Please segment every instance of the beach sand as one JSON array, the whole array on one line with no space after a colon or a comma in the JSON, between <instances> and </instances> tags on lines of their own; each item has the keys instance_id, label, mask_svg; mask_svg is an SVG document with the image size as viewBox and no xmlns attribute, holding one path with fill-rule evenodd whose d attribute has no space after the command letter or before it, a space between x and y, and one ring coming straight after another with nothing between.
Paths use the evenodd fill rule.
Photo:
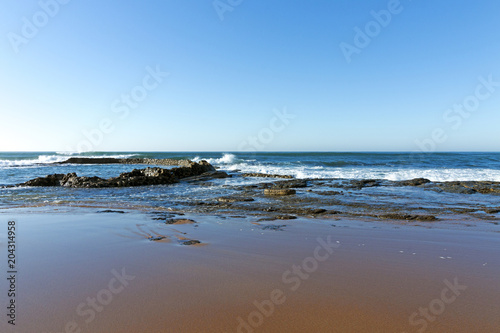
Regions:
<instances>
[{"instance_id":1,"label":"beach sand","mask_svg":"<svg viewBox=\"0 0 500 333\"><path fill-rule=\"evenodd\" d=\"M394 223L342 219L338 220L302 219L254 224L256 219L193 215L182 216L198 222L194 224L166 225L141 212L97 214L95 209L88 208L51 210L46 208L4 210L0 214L3 226L11 219L17 222L18 289L16 326L7 325L5 318L0 325L2 332L305 332L500 332L500 239L497 232L477 231L473 229L458 230L399 225ZM201 244L188 246L179 243L187 239L201 240ZM287 225L280 230L263 230L264 225ZM160 241L147 240L150 235L167 237ZM8 287L2 278L2 301ZM6 244L2 236L1 251L6 254Z\"/></svg>"}]
</instances>

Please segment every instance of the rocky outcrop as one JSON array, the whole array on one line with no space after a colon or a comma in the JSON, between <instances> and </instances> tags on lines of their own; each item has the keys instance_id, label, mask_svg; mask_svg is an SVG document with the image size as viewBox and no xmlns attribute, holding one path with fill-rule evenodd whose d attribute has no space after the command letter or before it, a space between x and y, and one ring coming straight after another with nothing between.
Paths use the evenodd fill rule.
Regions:
<instances>
[{"instance_id":1,"label":"rocky outcrop","mask_svg":"<svg viewBox=\"0 0 500 333\"><path fill-rule=\"evenodd\" d=\"M184 178L202 175L210 175L210 173L216 173L214 167L204 160L198 163L190 162L188 166L170 169L156 168L135 169L131 172L121 174L120 176L108 179L104 179L99 177L78 177L76 173L50 175L42 178L37 178L18 185L21 186L59 186L85 188L122 187L156 185L165 185L175 183Z\"/></svg>"},{"instance_id":2,"label":"rocky outcrop","mask_svg":"<svg viewBox=\"0 0 500 333\"><path fill-rule=\"evenodd\" d=\"M94 158L78 157L74 157L62 162L58 162L57 164L134 164L141 165L139 164L153 165L176 166L189 166L192 161L184 159L179 160L173 159L161 159L139 158L129 158L125 159L115 158Z\"/></svg>"}]
</instances>

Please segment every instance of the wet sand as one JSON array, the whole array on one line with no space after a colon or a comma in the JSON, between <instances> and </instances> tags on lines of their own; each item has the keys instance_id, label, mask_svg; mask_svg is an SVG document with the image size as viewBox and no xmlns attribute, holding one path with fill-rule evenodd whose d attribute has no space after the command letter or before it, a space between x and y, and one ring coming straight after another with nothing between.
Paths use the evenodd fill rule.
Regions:
<instances>
[{"instance_id":1,"label":"wet sand","mask_svg":"<svg viewBox=\"0 0 500 333\"><path fill-rule=\"evenodd\" d=\"M146 214L134 212L123 214L96 214L96 209L72 209L63 213L31 208L30 212L14 209L0 212L1 225L14 218L18 224L18 292L17 324L14 330L4 319L0 324L1 332L420 332L500 332L500 290L500 238L498 232L405 226L379 221L300 219L252 224L257 218L222 218L214 216L188 215L181 217L195 220L194 224L166 225ZM264 225L286 225L282 231L262 230ZM201 245L180 245L180 240L201 240ZM156 235L167 237L157 242L146 239ZM0 251L6 252L4 227ZM2 301L7 288L6 281L1 281Z\"/></svg>"}]
</instances>

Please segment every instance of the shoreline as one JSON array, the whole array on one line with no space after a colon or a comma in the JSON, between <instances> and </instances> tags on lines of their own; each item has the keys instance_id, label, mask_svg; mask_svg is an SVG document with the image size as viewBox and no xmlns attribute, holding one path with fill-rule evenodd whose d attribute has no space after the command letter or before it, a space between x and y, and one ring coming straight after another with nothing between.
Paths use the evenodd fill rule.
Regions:
<instances>
[{"instance_id":1,"label":"shoreline","mask_svg":"<svg viewBox=\"0 0 500 333\"><path fill-rule=\"evenodd\" d=\"M500 286L494 283L500 272L500 262L497 255L500 243L495 233L473 230L428 229L396 224L348 219L331 220L298 218L294 220L257 222L253 219L188 213L181 215L171 212L172 218L191 219L196 223L166 224L147 212L97 213L95 208L70 208L65 212L54 213L53 207L48 209L13 209L0 211L1 220L15 219L19 222L20 272L18 287L24 296L19 298L19 329L58 331L69 321L75 320L83 332L101 331L112 332L134 331L197 332L236 332L243 319L248 324L261 322L255 302L266 305L270 299L277 302L271 315L262 315L262 324L250 328L257 332L369 332L398 331L415 332L427 322L428 331L491 332L500 325L497 315ZM122 268L133 278L121 293L112 294L113 300L87 324L91 308L84 305L80 310L88 312L81 317L75 309L89 297L94 297L107 288L113 269L120 273ZM467 288L432 322L419 314L415 319L420 324L410 325L408 317L440 297L440 293L455 277ZM338 245L331 253L321 250L315 265L313 260L319 237L328 242ZM284 281L283 273L292 270L295 264L310 270L308 277L290 273ZM204 246L186 246L179 243L179 238L198 239ZM168 241L149 241L144 234L163 234ZM280 230L263 229L267 225L287 225Z\"/></svg>"},{"instance_id":2,"label":"shoreline","mask_svg":"<svg viewBox=\"0 0 500 333\"><path fill-rule=\"evenodd\" d=\"M128 164L135 162L182 166L168 169L157 167L137 169L107 178L95 176L78 176L75 172L56 174L35 178L20 184L6 186L3 194L15 202L16 191L25 192L25 199L16 204L6 204L6 208L29 205L30 195L37 199L44 196L55 200L44 200L43 205L101 205L104 193L116 196L115 205L149 206L153 209L169 207L182 212L209 214L220 212L227 214L260 216L264 219L294 219L300 217L377 219L381 220L402 221L409 223L433 223L437 221L449 221L453 223L458 220L470 221L474 224L490 223L492 231L500 222L500 207L498 199L500 192L500 182L482 181L462 181L436 182L423 178L395 181L380 179L364 179L312 178L298 179L288 175L257 173L245 173L238 170L218 170L205 160L194 162L189 160L149 159L82 158L71 158L56 165L73 162L87 165L99 161L106 166L111 163ZM39 199L30 205L40 205ZM145 199L139 203L133 198ZM159 203L157 197L165 198Z\"/></svg>"}]
</instances>

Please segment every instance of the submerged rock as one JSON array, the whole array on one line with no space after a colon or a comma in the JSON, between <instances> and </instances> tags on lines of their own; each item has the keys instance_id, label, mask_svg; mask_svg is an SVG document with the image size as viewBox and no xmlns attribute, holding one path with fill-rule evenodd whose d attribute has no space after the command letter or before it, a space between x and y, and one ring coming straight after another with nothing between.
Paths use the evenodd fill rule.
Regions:
<instances>
[{"instance_id":1,"label":"submerged rock","mask_svg":"<svg viewBox=\"0 0 500 333\"><path fill-rule=\"evenodd\" d=\"M150 236L147 238L151 241L160 241L166 238L165 236Z\"/></svg>"},{"instance_id":2,"label":"submerged rock","mask_svg":"<svg viewBox=\"0 0 500 333\"><path fill-rule=\"evenodd\" d=\"M251 202L255 200L253 198L245 197L237 197L227 196L229 197L224 197L218 198L218 201L221 202L231 203L236 202Z\"/></svg>"},{"instance_id":3,"label":"submerged rock","mask_svg":"<svg viewBox=\"0 0 500 333\"><path fill-rule=\"evenodd\" d=\"M284 231L284 228L288 226L286 225L267 225L261 228L264 230L268 230L279 231Z\"/></svg>"},{"instance_id":4,"label":"submerged rock","mask_svg":"<svg viewBox=\"0 0 500 333\"><path fill-rule=\"evenodd\" d=\"M431 215L414 215L408 214L392 213L388 213L390 214L386 214L378 215L378 217L383 219L404 220L408 220L427 221L436 221L437 219L435 216Z\"/></svg>"},{"instance_id":5,"label":"submerged rock","mask_svg":"<svg viewBox=\"0 0 500 333\"><path fill-rule=\"evenodd\" d=\"M188 245L186 246L201 244L201 241L197 240L181 240L180 243L182 245Z\"/></svg>"},{"instance_id":6,"label":"submerged rock","mask_svg":"<svg viewBox=\"0 0 500 333\"><path fill-rule=\"evenodd\" d=\"M345 193L338 191L315 191L317 192L312 192L319 195L328 196L338 195L342 195Z\"/></svg>"},{"instance_id":7,"label":"submerged rock","mask_svg":"<svg viewBox=\"0 0 500 333\"><path fill-rule=\"evenodd\" d=\"M452 193L463 194L473 194L478 192L472 188L468 188L464 186L458 182L450 182L448 183L443 183L438 185L438 188L446 192Z\"/></svg>"},{"instance_id":8,"label":"submerged rock","mask_svg":"<svg viewBox=\"0 0 500 333\"><path fill-rule=\"evenodd\" d=\"M477 193L484 194L491 194L496 195L500 194L500 182L486 181L454 181L450 182L442 182L437 184L437 189L445 192L461 194L473 194Z\"/></svg>"},{"instance_id":9,"label":"submerged rock","mask_svg":"<svg viewBox=\"0 0 500 333\"><path fill-rule=\"evenodd\" d=\"M98 213L115 213L122 214L126 213L124 211L112 210L104 210L102 211L98 211Z\"/></svg>"},{"instance_id":10,"label":"submerged rock","mask_svg":"<svg viewBox=\"0 0 500 333\"><path fill-rule=\"evenodd\" d=\"M183 218L174 219L170 218L172 219L167 219L165 220L165 224L170 224L168 225L175 224L195 224L196 222L196 221L189 219L181 219Z\"/></svg>"}]
</instances>

